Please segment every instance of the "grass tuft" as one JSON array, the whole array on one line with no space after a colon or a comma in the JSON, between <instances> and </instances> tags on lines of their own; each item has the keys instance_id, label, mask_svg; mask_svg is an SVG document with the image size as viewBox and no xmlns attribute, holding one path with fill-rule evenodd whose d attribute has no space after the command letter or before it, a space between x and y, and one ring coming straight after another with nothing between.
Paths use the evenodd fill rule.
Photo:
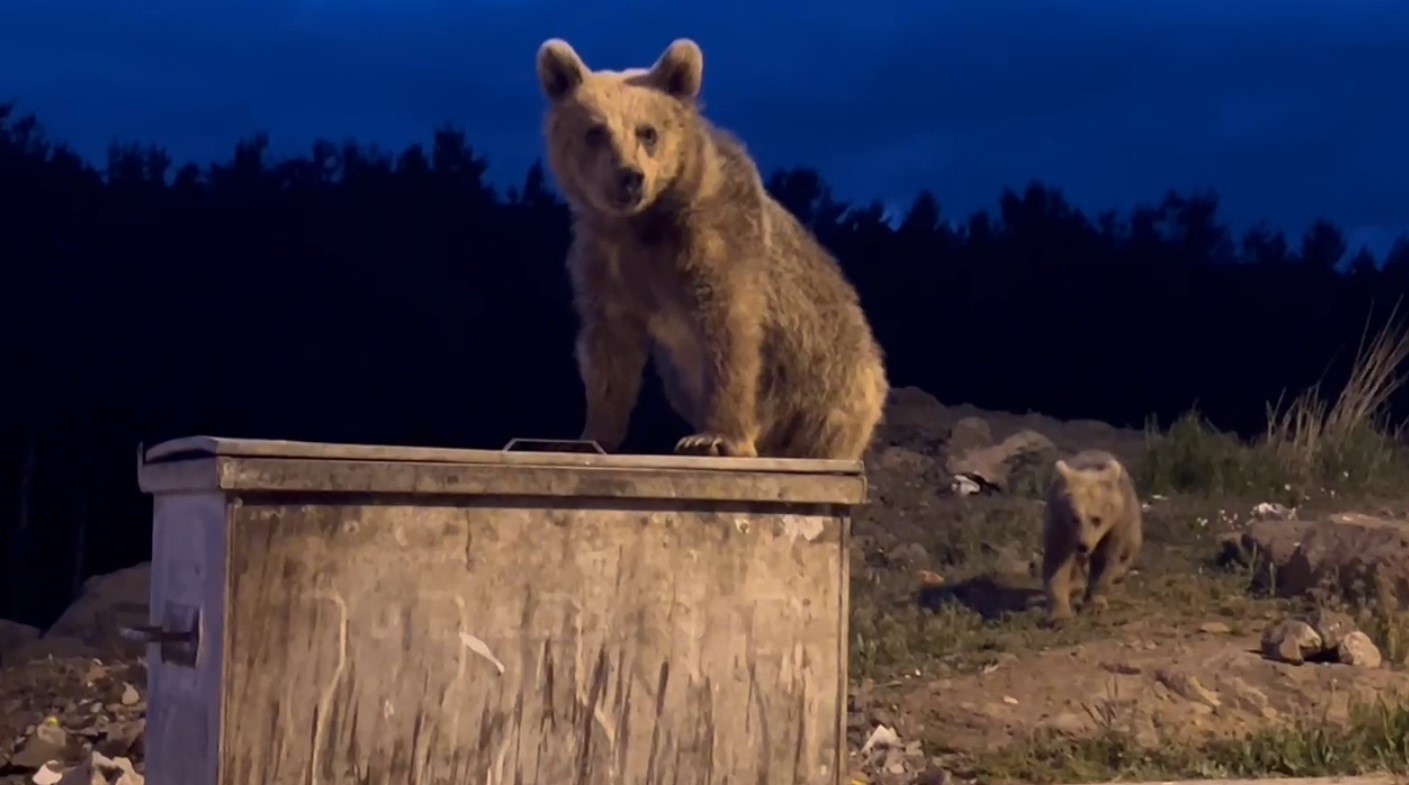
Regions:
<instances>
[{"instance_id":1,"label":"grass tuft","mask_svg":"<svg viewBox=\"0 0 1409 785\"><path fill-rule=\"evenodd\" d=\"M1409 774L1409 704L1394 696L1350 705L1348 721L1338 724L1323 716L1307 716L1279 727L1263 729L1238 738L1213 738L1198 742L1168 737L1139 741L1131 723L1118 716L1107 717L1103 731L1093 736L1077 738L1046 731L1009 747L975 758L966 774L991 783L1062 783L1116 780L1145 780L1341 776L1384 773Z\"/></svg>"},{"instance_id":2,"label":"grass tuft","mask_svg":"<svg viewBox=\"0 0 1409 785\"><path fill-rule=\"evenodd\" d=\"M1158 493L1244 494L1257 493L1287 495L1292 503L1316 493L1375 490L1409 478L1409 464L1402 443L1403 426L1388 422L1388 402L1409 380L1403 369L1409 357L1409 328L1399 319L1397 302L1383 326L1372 337L1367 322L1347 381L1334 399L1327 396L1319 383L1290 399L1290 403L1269 404L1265 433L1250 444L1230 434L1219 433L1195 411L1181 417L1163 434L1153 424L1147 430L1148 452L1139 474L1142 490Z\"/></svg>"}]
</instances>

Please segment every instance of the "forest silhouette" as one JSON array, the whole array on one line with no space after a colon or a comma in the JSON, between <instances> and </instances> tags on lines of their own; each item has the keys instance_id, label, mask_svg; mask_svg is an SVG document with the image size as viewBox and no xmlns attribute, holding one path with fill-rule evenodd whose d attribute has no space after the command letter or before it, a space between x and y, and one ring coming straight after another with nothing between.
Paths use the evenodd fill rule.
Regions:
<instances>
[{"instance_id":1,"label":"forest silhouette","mask_svg":"<svg viewBox=\"0 0 1409 785\"><path fill-rule=\"evenodd\" d=\"M273 160L263 133L241 140L229 161L178 165L159 147L114 144L101 167L47 137L37 119L0 105L0 333L8 347L0 412L0 617L40 625L52 621L87 577L150 557L150 502L135 485L137 444L191 434L496 448L514 437L574 438L583 417L564 262L570 231L568 213L536 164L518 186L498 194L485 180L487 161L458 128L441 127L430 142L392 154L353 142L315 142L306 156ZM956 219L926 192L893 224L879 203L848 205L834 198L818 171L798 167L768 174L767 188L837 255L857 288L885 352L893 386L919 385L945 402L1141 426L1152 416L1165 424L1194 405L1217 426L1249 434L1263 427L1266 401L1345 371L1373 304L1391 304L1409 288L1409 238L1378 260L1323 220L1293 239L1262 225L1236 238L1219 218L1216 193L1172 193L1123 213L1082 214L1053 186L1036 183L1000 194L996 207ZM660 453L685 432L649 375L625 450Z\"/></svg>"}]
</instances>

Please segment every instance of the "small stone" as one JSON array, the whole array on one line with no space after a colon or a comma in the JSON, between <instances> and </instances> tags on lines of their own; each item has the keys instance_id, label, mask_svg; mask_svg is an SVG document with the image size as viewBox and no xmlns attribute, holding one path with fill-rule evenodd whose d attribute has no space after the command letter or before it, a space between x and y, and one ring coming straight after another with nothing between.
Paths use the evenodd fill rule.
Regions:
<instances>
[{"instance_id":1,"label":"small stone","mask_svg":"<svg viewBox=\"0 0 1409 785\"><path fill-rule=\"evenodd\" d=\"M1355 630L1345 635L1340 641L1336 649L1337 661L1347 665L1369 668L1377 668L1381 666L1383 660L1382 655L1378 648L1365 633Z\"/></svg>"},{"instance_id":2,"label":"small stone","mask_svg":"<svg viewBox=\"0 0 1409 785\"><path fill-rule=\"evenodd\" d=\"M105 738L96 745L96 750L109 757L116 757L125 755L139 747L138 742L142 737L145 727L145 719L138 719L130 721L114 723L106 729Z\"/></svg>"},{"instance_id":3,"label":"small stone","mask_svg":"<svg viewBox=\"0 0 1409 785\"><path fill-rule=\"evenodd\" d=\"M934 765L930 765L923 771L918 776L915 781L916 785L952 785L953 781L953 777L946 769Z\"/></svg>"},{"instance_id":4,"label":"small stone","mask_svg":"<svg viewBox=\"0 0 1409 785\"><path fill-rule=\"evenodd\" d=\"M1220 694L1229 704L1242 711L1268 719L1275 719L1279 714L1272 708L1267 695L1237 676L1228 676L1220 679Z\"/></svg>"},{"instance_id":5,"label":"small stone","mask_svg":"<svg viewBox=\"0 0 1409 785\"><path fill-rule=\"evenodd\" d=\"M51 717L36 727L10 759L10 764L27 769L38 769L51 760L61 759L68 744L68 734L57 724L57 720Z\"/></svg>"},{"instance_id":6,"label":"small stone","mask_svg":"<svg viewBox=\"0 0 1409 785\"><path fill-rule=\"evenodd\" d=\"M1302 664L1308 656L1313 656L1322 652L1322 638L1310 625L1303 621L1288 619L1271 626L1265 631L1261 641L1261 649L1263 656L1271 660L1295 664Z\"/></svg>"},{"instance_id":7,"label":"small stone","mask_svg":"<svg viewBox=\"0 0 1409 785\"><path fill-rule=\"evenodd\" d=\"M61 769L61 764L56 761L50 761L39 768L32 776L31 781L36 785L59 785L62 781L64 773Z\"/></svg>"},{"instance_id":8,"label":"small stone","mask_svg":"<svg viewBox=\"0 0 1409 785\"><path fill-rule=\"evenodd\" d=\"M140 695L134 686L128 683L124 683L124 688L120 700L122 705L127 706L131 706L140 701Z\"/></svg>"},{"instance_id":9,"label":"small stone","mask_svg":"<svg viewBox=\"0 0 1409 785\"><path fill-rule=\"evenodd\" d=\"M1231 628L1227 623L1215 621L1210 621L1200 625L1199 630L1204 633L1215 635L1231 634Z\"/></svg>"},{"instance_id":10,"label":"small stone","mask_svg":"<svg viewBox=\"0 0 1409 785\"><path fill-rule=\"evenodd\" d=\"M887 555L888 561L895 564L910 565L925 564L929 562L930 556L927 550L921 544L912 542L898 546L890 551Z\"/></svg>"},{"instance_id":11,"label":"small stone","mask_svg":"<svg viewBox=\"0 0 1409 785\"><path fill-rule=\"evenodd\" d=\"M1221 702L1216 694L1208 689L1199 681L1197 677L1187 673L1170 671L1161 671L1156 674L1157 680L1173 692L1192 702L1197 706L1202 705L1211 710L1220 706Z\"/></svg>"},{"instance_id":12,"label":"small stone","mask_svg":"<svg viewBox=\"0 0 1409 785\"><path fill-rule=\"evenodd\" d=\"M1082 716L1070 711L1063 711L1043 722L1042 726L1057 732L1074 736L1084 732L1087 727L1087 722Z\"/></svg>"},{"instance_id":13,"label":"small stone","mask_svg":"<svg viewBox=\"0 0 1409 785\"><path fill-rule=\"evenodd\" d=\"M1318 609L1306 620L1312 629L1321 637L1323 651L1328 651L1336 649L1343 638L1349 634L1358 630L1357 626L1352 618L1347 614L1342 612L1324 609Z\"/></svg>"}]
</instances>

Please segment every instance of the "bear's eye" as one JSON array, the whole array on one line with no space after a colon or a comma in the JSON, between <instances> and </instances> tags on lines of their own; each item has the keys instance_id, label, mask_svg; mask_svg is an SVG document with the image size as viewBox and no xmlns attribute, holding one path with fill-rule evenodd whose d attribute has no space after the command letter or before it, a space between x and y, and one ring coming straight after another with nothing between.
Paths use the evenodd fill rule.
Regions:
<instances>
[{"instance_id":1,"label":"bear's eye","mask_svg":"<svg viewBox=\"0 0 1409 785\"><path fill-rule=\"evenodd\" d=\"M585 132L585 141L588 145L593 147L601 145L607 139L607 129L602 125L594 125Z\"/></svg>"},{"instance_id":2,"label":"bear's eye","mask_svg":"<svg viewBox=\"0 0 1409 785\"><path fill-rule=\"evenodd\" d=\"M1102 523L1102 516L1092 516L1090 520L1093 526L1100 526Z\"/></svg>"},{"instance_id":3,"label":"bear's eye","mask_svg":"<svg viewBox=\"0 0 1409 785\"><path fill-rule=\"evenodd\" d=\"M658 133L655 127L648 125L642 125L637 127L636 134L639 140L648 147L654 146L658 140Z\"/></svg>"}]
</instances>

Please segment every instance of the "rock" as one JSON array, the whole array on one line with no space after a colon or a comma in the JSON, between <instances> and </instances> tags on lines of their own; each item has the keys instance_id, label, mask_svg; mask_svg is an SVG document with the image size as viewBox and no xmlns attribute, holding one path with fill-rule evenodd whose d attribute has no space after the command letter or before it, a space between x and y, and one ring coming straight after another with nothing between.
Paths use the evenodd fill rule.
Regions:
<instances>
[{"instance_id":1,"label":"rock","mask_svg":"<svg viewBox=\"0 0 1409 785\"><path fill-rule=\"evenodd\" d=\"M1281 583L1280 571L1289 561L1299 546L1310 524L1304 521L1289 521L1255 520L1250 523L1245 533L1224 535L1223 550L1219 560L1222 565L1236 564L1253 568L1253 586L1258 589L1271 588L1274 579Z\"/></svg>"},{"instance_id":2,"label":"rock","mask_svg":"<svg viewBox=\"0 0 1409 785\"><path fill-rule=\"evenodd\" d=\"M1011 575L1037 575L1040 563L1040 555L1033 553L1024 554L1014 545L1007 543L996 545L986 542L980 544L980 553L986 558L992 560L994 572Z\"/></svg>"},{"instance_id":3,"label":"rock","mask_svg":"<svg viewBox=\"0 0 1409 785\"><path fill-rule=\"evenodd\" d=\"M63 758L69 744L68 735L55 718L50 718L39 724L23 742L17 751L10 757L9 764L28 769L38 769L49 761Z\"/></svg>"},{"instance_id":4,"label":"rock","mask_svg":"<svg viewBox=\"0 0 1409 785\"><path fill-rule=\"evenodd\" d=\"M37 628L15 622L0 619L0 666L7 662L7 655L24 645L38 639L41 633Z\"/></svg>"},{"instance_id":5,"label":"rock","mask_svg":"<svg viewBox=\"0 0 1409 785\"><path fill-rule=\"evenodd\" d=\"M1237 676L1226 676L1219 679L1219 694L1232 706L1244 712L1274 721L1278 716L1266 694Z\"/></svg>"},{"instance_id":6,"label":"rock","mask_svg":"<svg viewBox=\"0 0 1409 785\"><path fill-rule=\"evenodd\" d=\"M888 395L882 423L877 434L879 444L902 446L927 455L937 455L942 451L950 431L942 425L948 418L946 407L935 398L919 388L911 387L891 388Z\"/></svg>"},{"instance_id":7,"label":"rock","mask_svg":"<svg viewBox=\"0 0 1409 785\"><path fill-rule=\"evenodd\" d=\"M963 476L953 478L950 487L951 492L958 496L967 496L979 493L983 490L983 486L969 477Z\"/></svg>"},{"instance_id":8,"label":"rock","mask_svg":"<svg viewBox=\"0 0 1409 785\"><path fill-rule=\"evenodd\" d=\"M143 785L144 777L135 770L131 761L123 757L109 758L94 750L88 760L64 772L61 779L57 780L57 785Z\"/></svg>"},{"instance_id":9,"label":"rock","mask_svg":"<svg viewBox=\"0 0 1409 785\"><path fill-rule=\"evenodd\" d=\"M908 543L896 547L890 550L887 555L887 559L890 563L903 566L913 566L930 563L930 554L923 546L917 543Z\"/></svg>"},{"instance_id":10,"label":"rock","mask_svg":"<svg viewBox=\"0 0 1409 785\"><path fill-rule=\"evenodd\" d=\"M881 723L873 731L867 741L855 755L852 781L880 785L902 785L915 782L918 774L927 771L928 762L919 741L903 742L898 734L887 725Z\"/></svg>"},{"instance_id":11,"label":"rock","mask_svg":"<svg viewBox=\"0 0 1409 785\"><path fill-rule=\"evenodd\" d=\"M1274 503L1264 502L1255 506L1251 511L1251 518L1261 520L1291 520L1297 517L1297 509Z\"/></svg>"},{"instance_id":12,"label":"rock","mask_svg":"<svg viewBox=\"0 0 1409 785\"><path fill-rule=\"evenodd\" d=\"M952 475L969 477L983 483L1004 489L1010 488L1015 475L1022 467L1037 470L1055 460L1056 448L1050 439L1035 431L1023 430L994 445L962 453L951 454L946 463L946 470Z\"/></svg>"},{"instance_id":13,"label":"rock","mask_svg":"<svg viewBox=\"0 0 1409 785\"><path fill-rule=\"evenodd\" d=\"M1223 622L1211 621L1203 623L1199 627L1200 631L1207 634L1220 635L1230 634L1231 630L1230 626Z\"/></svg>"},{"instance_id":14,"label":"rock","mask_svg":"<svg viewBox=\"0 0 1409 785\"><path fill-rule=\"evenodd\" d=\"M1358 631L1358 627L1352 618L1346 613L1321 608L1317 608L1306 621L1320 638L1322 649L1327 650L1335 649L1344 637L1350 633Z\"/></svg>"},{"instance_id":15,"label":"rock","mask_svg":"<svg viewBox=\"0 0 1409 785\"><path fill-rule=\"evenodd\" d=\"M124 756L132 753L140 756L144 755L143 735L145 730L145 719L137 719L129 721L113 723L105 729L104 737L95 748L104 754L110 756Z\"/></svg>"},{"instance_id":16,"label":"rock","mask_svg":"<svg viewBox=\"0 0 1409 785\"><path fill-rule=\"evenodd\" d=\"M64 775L62 763L55 761L50 761L36 771L31 778L31 782L35 785L61 785Z\"/></svg>"},{"instance_id":17,"label":"rock","mask_svg":"<svg viewBox=\"0 0 1409 785\"><path fill-rule=\"evenodd\" d=\"M1174 693L1192 702L1206 706L1211 709L1215 709L1222 705L1218 695L1203 685L1196 676L1187 673L1164 670L1160 670L1156 675L1156 679Z\"/></svg>"},{"instance_id":18,"label":"rock","mask_svg":"<svg viewBox=\"0 0 1409 785\"><path fill-rule=\"evenodd\" d=\"M1264 657L1277 661L1293 664L1299 664L1320 654L1323 647L1321 638L1311 626L1304 621L1288 619L1271 626L1265 631L1261 641L1261 650Z\"/></svg>"},{"instance_id":19,"label":"rock","mask_svg":"<svg viewBox=\"0 0 1409 785\"><path fill-rule=\"evenodd\" d=\"M1275 578L1275 590L1282 596L1301 596L1324 582L1334 586L1345 596L1354 599L1376 598L1382 592L1402 605L1409 604L1409 523L1353 513L1345 513L1310 521L1255 521L1243 538L1243 545L1255 555L1257 582L1266 586Z\"/></svg>"},{"instance_id":20,"label":"rock","mask_svg":"<svg viewBox=\"0 0 1409 785\"><path fill-rule=\"evenodd\" d=\"M44 634L43 638L65 638L79 640L101 652L137 656L145 654L145 647L142 643L125 639L120 634L121 627L147 624L150 580L150 563L143 563L132 567L89 578L84 584L81 595Z\"/></svg>"},{"instance_id":21,"label":"rock","mask_svg":"<svg viewBox=\"0 0 1409 785\"><path fill-rule=\"evenodd\" d=\"M140 685L145 684L145 667L139 659L134 661L55 658L9 666L0 671L0 773L0 783L19 782L6 775L15 772L27 783L36 779L56 783L77 781L87 785L89 780L107 785L139 782L145 747L142 737L145 727L146 704ZM136 694L136 700L124 705L123 697L130 690ZM132 770L129 776L122 758ZM89 771L73 771L87 765ZM95 751L100 757L89 757Z\"/></svg>"},{"instance_id":22,"label":"rock","mask_svg":"<svg viewBox=\"0 0 1409 785\"><path fill-rule=\"evenodd\" d=\"M1342 636L1336 648L1337 661L1343 664L1368 668L1377 668L1381 666L1383 658L1379 649L1366 634L1358 630L1354 630Z\"/></svg>"},{"instance_id":23,"label":"rock","mask_svg":"<svg viewBox=\"0 0 1409 785\"><path fill-rule=\"evenodd\" d=\"M941 474L936 460L924 454L905 447L890 446L882 449L869 456L868 468L883 472L900 472L909 474L918 478L925 477L936 477Z\"/></svg>"},{"instance_id":24,"label":"rock","mask_svg":"<svg viewBox=\"0 0 1409 785\"><path fill-rule=\"evenodd\" d=\"M81 640L62 637L42 637L22 645L10 652L5 661L5 665L17 665L33 661L51 658L60 659L101 657L103 652Z\"/></svg>"},{"instance_id":25,"label":"rock","mask_svg":"<svg viewBox=\"0 0 1409 785\"><path fill-rule=\"evenodd\" d=\"M891 728L885 725L878 725L873 730L860 752L864 755L874 749L886 749L900 746L901 740L897 733Z\"/></svg>"},{"instance_id":26,"label":"rock","mask_svg":"<svg viewBox=\"0 0 1409 785\"><path fill-rule=\"evenodd\" d=\"M969 416L959 419L950 428L945 441L945 446L952 453L964 453L988 447L993 445L993 434L988 422L980 417Z\"/></svg>"},{"instance_id":27,"label":"rock","mask_svg":"<svg viewBox=\"0 0 1409 785\"><path fill-rule=\"evenodd\" d=\"M950 772L938 766L931 764L919 774L915 781L915 785L952 785L954 780Z\"/></svg>"}]
</instances>

